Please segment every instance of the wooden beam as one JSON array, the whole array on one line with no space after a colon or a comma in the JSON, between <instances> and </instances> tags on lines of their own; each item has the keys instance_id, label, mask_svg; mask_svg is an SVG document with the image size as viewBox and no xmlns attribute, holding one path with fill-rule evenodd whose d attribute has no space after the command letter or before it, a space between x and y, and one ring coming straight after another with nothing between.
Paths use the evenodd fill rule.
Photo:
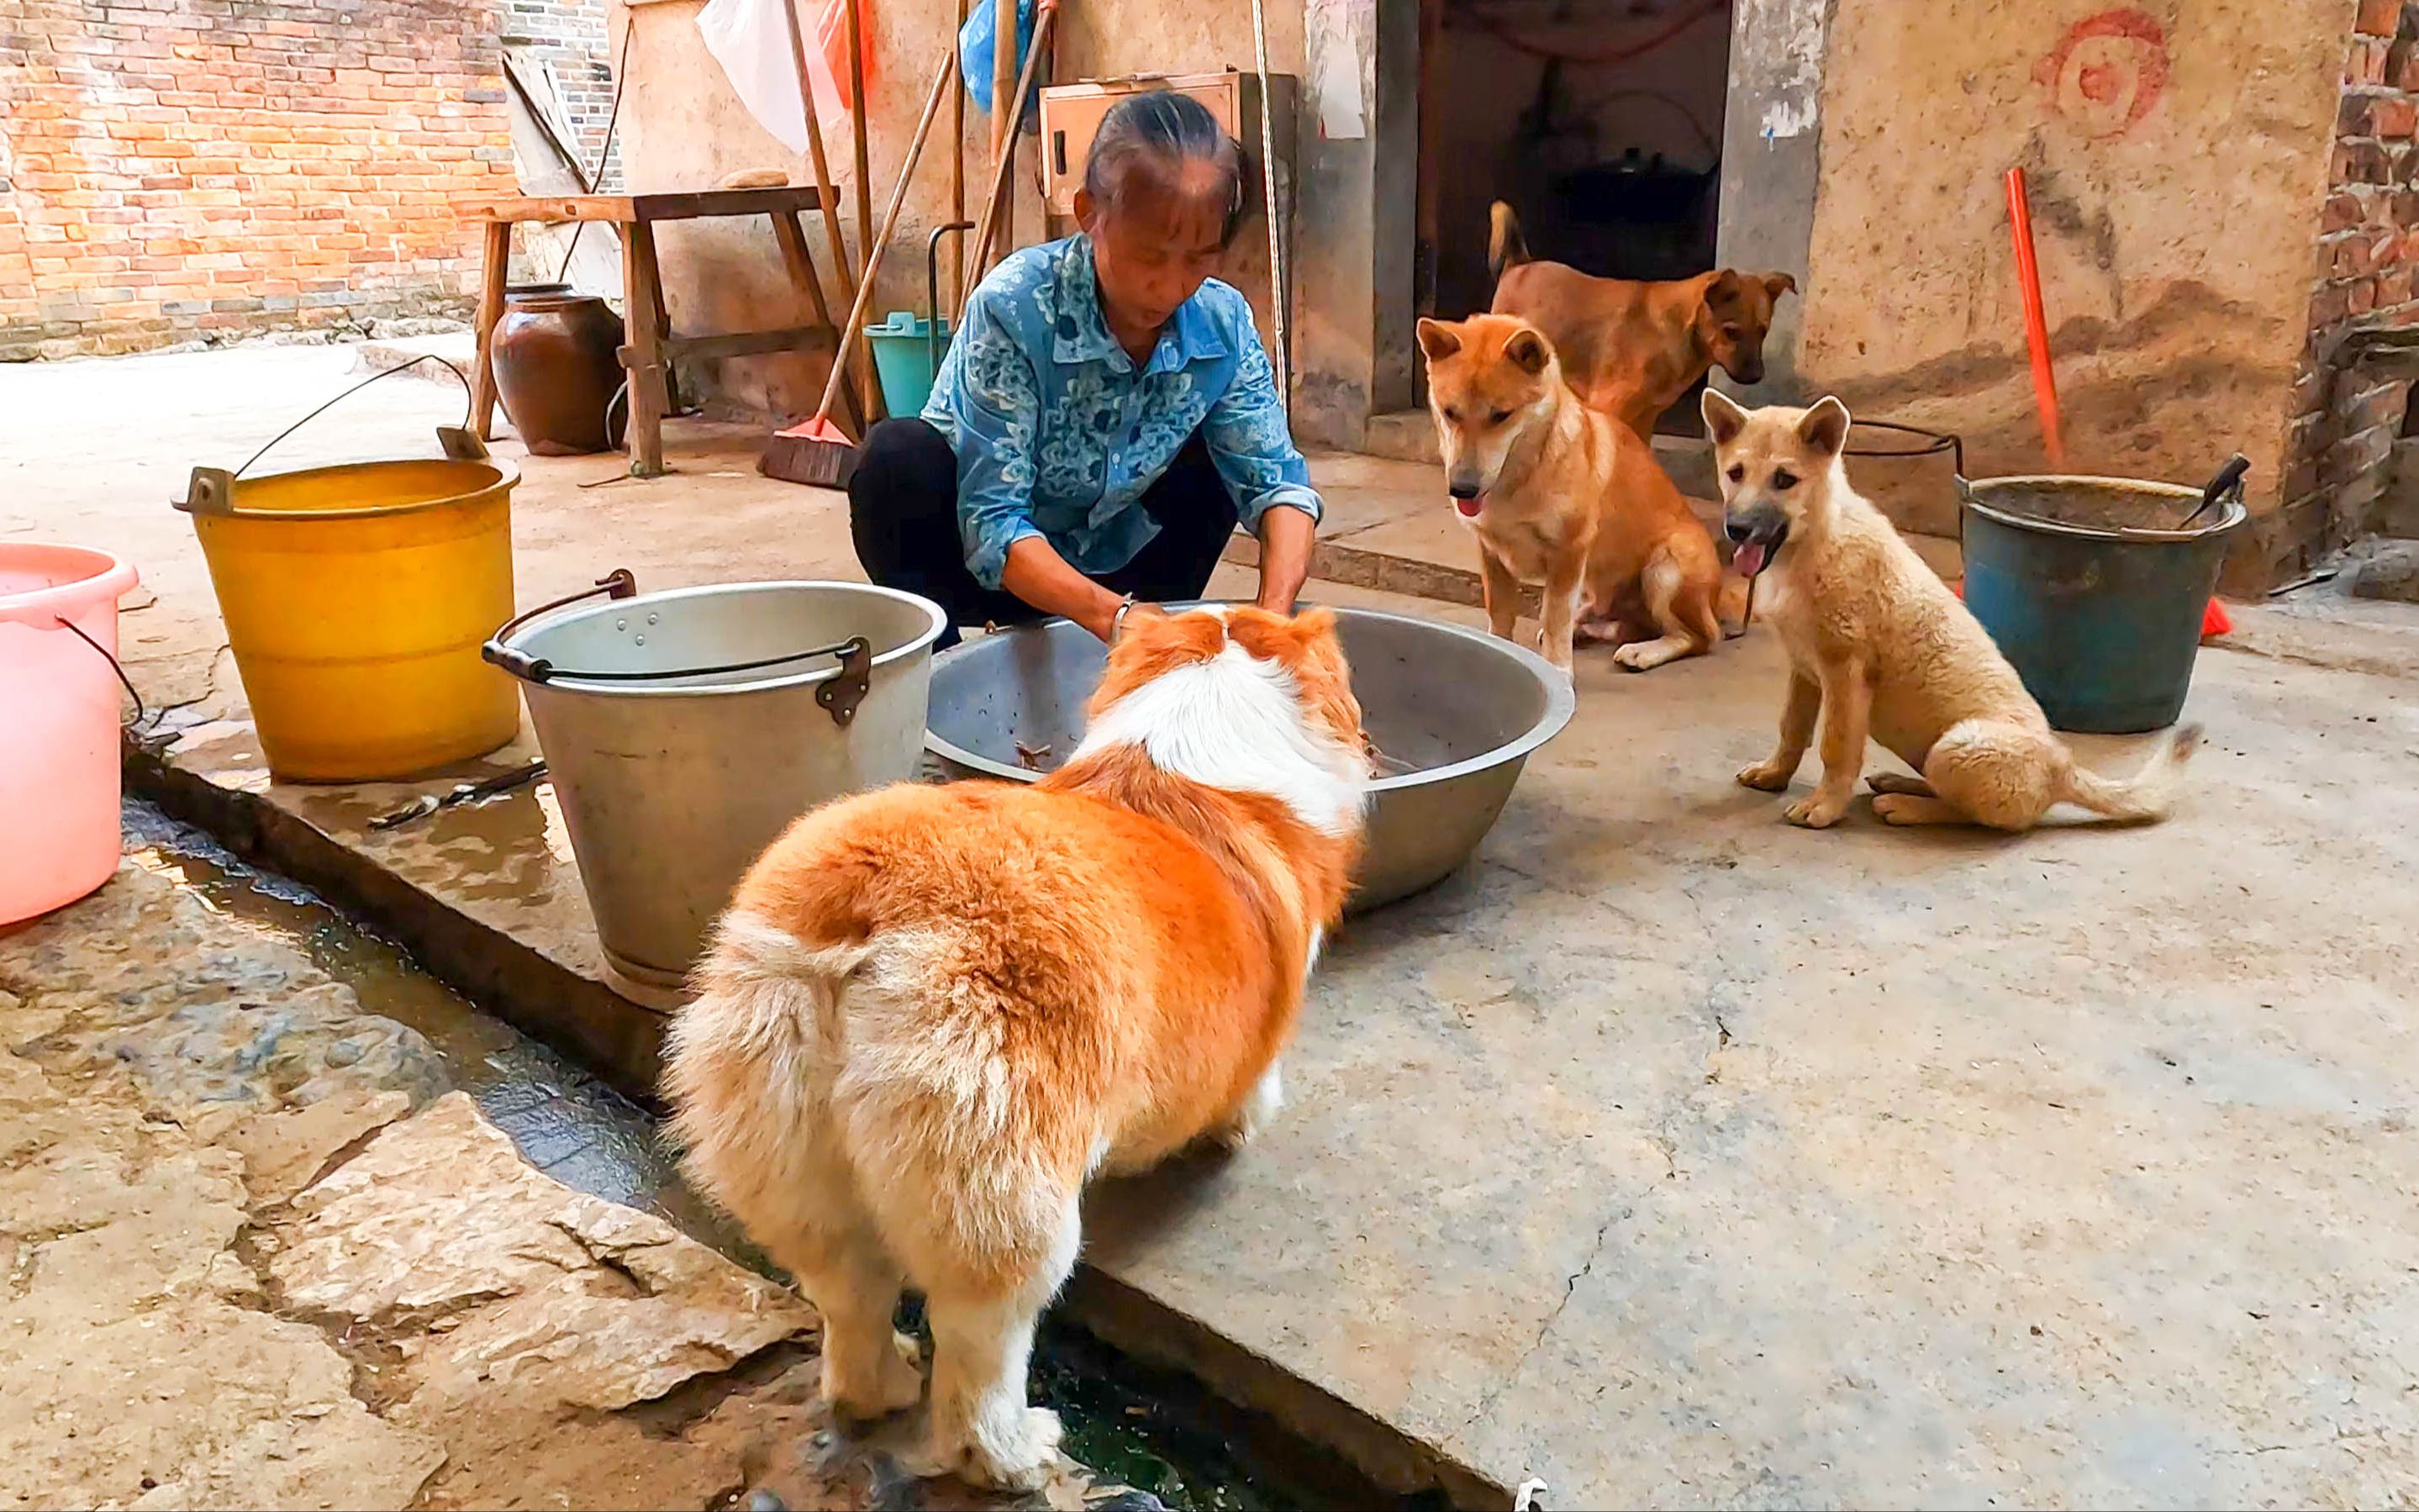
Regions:
<instances>
[{"instance_id":1,"label":"wooden beam","mask_svg":"<svg viewBox=\"0 0 2419 1512\"><path fill-rule=\"evenodd\" d=\"M517 194L470 197L455 201L451 207L460 219L492 223L552 222L562 223L582 221L625 223L786 213L824 208L835 198L831 192L809 186L784 187L630 195L535 196Z\"/></svg>"},{"instance_id":2,"label":"wooden beam","mask_svg":"<svg viewBox=\"0 0 2419 1512\"><path fill-rule=\"evenodd\" d=\"M661 359L668 362L688 359L714 359L796 351L824 351L837 348L837 332L831 326L817 324L758 332L722 333L699 336L672 336L658 343ZM635 347L625 344L616 353L625 368L638 364L639 355Z\"/></svg>"}]
</instances>

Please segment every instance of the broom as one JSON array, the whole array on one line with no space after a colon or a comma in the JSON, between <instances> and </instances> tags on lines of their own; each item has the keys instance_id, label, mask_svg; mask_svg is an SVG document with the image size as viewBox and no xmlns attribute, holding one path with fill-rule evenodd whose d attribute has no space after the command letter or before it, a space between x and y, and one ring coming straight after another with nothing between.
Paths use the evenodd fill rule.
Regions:
<instances>
[{"instance_id":1,"label":"broom","mask_svg":"<svg viewBox=\"0 0 2419 1512\"><path fill-rule=\"evenodd\" d=\"M853 470L857 448L830 418L847 377L849 363L862 336L862 323L913 177L945 94L956 85L959 66L957 49L952 43L925 104L891 198L859 279L819 407L805 423L775 433L760 461L758 470L767 476L817 486L844 487Z\"/></svg>"},{"instance_id":2,"label":"broom","mask_svg":"<svg viewBox=\"0 0 2419 1512\"><path fill-rule=\"evenodd\" d=\"M2067 467L2044 305L2035 249L2025 170L2019 166L2007 171L2005 186L2038 413L2045 450L2054 468L2062 473ZM2238 485L2247 463L2238 455L2210 485L2204 494L2203 510L2213 504L2226 490ZM2231 633L2232 623L2221 601L2211 597L2205 606L2202 626L2203 639Z\"/></svg>"}]
</instances>

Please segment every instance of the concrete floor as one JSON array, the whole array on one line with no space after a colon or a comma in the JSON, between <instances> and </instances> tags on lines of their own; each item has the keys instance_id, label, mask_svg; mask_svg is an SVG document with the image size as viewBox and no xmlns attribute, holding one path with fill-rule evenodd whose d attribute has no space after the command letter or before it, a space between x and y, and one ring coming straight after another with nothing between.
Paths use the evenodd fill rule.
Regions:
<instances>
[{"instance_id":1,"label":"concrete floor","mask_svg":"<svg viewBox=\"0 0 2419 1512\"><path fill-rule=\"evenodd\" d=\"M1287 1076L1293 1106L1246 1155L1102 1191L1086 1260L1155 1319L1182 1319L1297 1393L1304 1419L1364 1458L1388 1431L1500 1488L1540 1475L1550 1504L2374 1504L2419 1500L2419 1317L2412 983L2419 978L2419 663L2412 618L2249 609L2235 649L2204 654L2190 712L2211 731L2175 820L2146 831L2054 828L2023 839L1885 830L1861 810L1839 831L1798 832L1728 774L1767 750L1781 688L1779 649L1766 633L1640 678L1583 656L1579 718L1531 767L1477 865L1432 893L1351 925L1323 965ZM675 426L686 476L579 491L614 459L532 462L516 513L525 600L628 563L649 584L845 568L846 540L831 498L762 483ZM177 762L259 826L285 820L362 867L375 897L437 899L435 933L467 954L580 950L578 894L544 794L462 819L476 830L365 841L360 825L393 794L274 788L244 763L239 724L196 726ZM192 379L144 375L161 390L140 439L90 459L95 403L54 396L29 474L0 486L0 537L28 532L126 546L163 595L129 630L210 620L184 523L159 502L238 417L185 421ZM451 403L432 387L349 433L354 455L410 444ZM2127 765L2124 743L2087 742L2088 759ZM69 394L96 363L43 375ZM0 372L0 405L28 385Z\"/></svg>"}]
</instances>

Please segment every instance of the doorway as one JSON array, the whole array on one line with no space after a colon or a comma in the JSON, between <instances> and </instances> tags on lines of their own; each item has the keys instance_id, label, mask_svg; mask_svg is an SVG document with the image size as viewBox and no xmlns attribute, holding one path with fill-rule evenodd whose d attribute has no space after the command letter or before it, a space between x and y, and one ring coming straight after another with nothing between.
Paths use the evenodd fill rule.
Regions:
<instances>
[{"instance_id":1,"label":"doorway","mask_svg":"<svg viewBox=\"0 0 2419 1512\"><path fill-rule=\"evenodd\" d=\"M1531 254L1601 276L1645 280L1682 278L1715 268L1720 162L1731 49L1730 0L1422 0L1417 247L1414 301L1419 313L1456 319L1488 307L1494 282L1487 269L1490 204L1499 198L1514 206ZM1672 412L1683 430L1697 403L1691 393Z\"/></svg>"}]
</instances>

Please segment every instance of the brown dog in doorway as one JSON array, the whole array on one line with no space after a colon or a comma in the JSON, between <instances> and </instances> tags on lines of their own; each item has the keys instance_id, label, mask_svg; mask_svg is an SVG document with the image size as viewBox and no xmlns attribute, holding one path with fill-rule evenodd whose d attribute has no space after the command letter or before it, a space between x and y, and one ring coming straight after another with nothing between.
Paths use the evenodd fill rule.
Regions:
<instances>
[{"instance_id":1,"label":"brown dog in doorway","mask_svg":"<svg viewBox=\"0 0 2419 1512\"><path fill-rule=\"evenodd\" d=\"M1649 440L1657 418L1718 364L1742 385L1761 382L1764 368L1763 347L1779 299L1797 286L1788 273L1751 274L1727 269L1672 282L1634 282L1592 276L1562 263L1532 259L1512 208L1501 200L1492 205L1488 267L1497 280L1491 313L1518 316L1545 334L1558 355L1565 381L1588 407L1609 414Z\"/></svg>"}]
</instances>

